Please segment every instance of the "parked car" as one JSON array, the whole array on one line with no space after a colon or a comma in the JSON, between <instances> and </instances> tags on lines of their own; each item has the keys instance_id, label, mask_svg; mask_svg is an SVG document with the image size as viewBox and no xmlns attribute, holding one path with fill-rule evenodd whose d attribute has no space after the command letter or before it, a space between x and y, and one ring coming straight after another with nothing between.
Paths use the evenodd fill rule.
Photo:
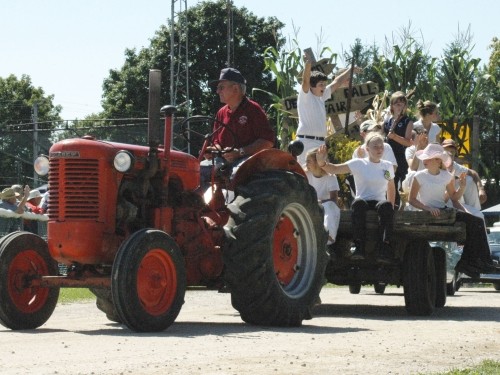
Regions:
<instances>
[{"instance_id":1,"label":"parked car","mask_svg":"<svg viewBox=\"0 0 500 375\"><path fill-rule=\"evenodd\" d=\"M447 277L447 295L453 296L457 290L458 291L461 285L463 274L456 272L454 268L460 259L462 254L462 247L455 242L439 241L430 242L431 247L440 247L444 249L446 253Z\"/></svg>"},{"instance_id":2,"label":"parked car","mask_svg":"<svg viewBox=\"0 0 500 375\"><path fill-rule=\"evenodd\" d=\"M497 222L493 224L493 226L488 228L488 240L492 259L497 265L500 264L500 222ZM478 279L472 279L466 275L461 275L461 281L469 283L476 283L480 282L485 283L492 283L495 290L500 291L500 273L496 273L494 274L481 274Z\"/></svg>"}]
</instances>

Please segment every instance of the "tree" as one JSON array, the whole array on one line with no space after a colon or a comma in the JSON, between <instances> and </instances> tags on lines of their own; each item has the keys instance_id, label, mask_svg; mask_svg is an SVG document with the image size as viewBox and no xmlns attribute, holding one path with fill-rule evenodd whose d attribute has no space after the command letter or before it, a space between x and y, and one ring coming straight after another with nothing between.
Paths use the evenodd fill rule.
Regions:
<instances>
[{"instance_id":1,"label":"tree","mask_svg":"<svg viewBox=\"0 0 500 375\"><path fill-rule=\"evenodd\" d=\"M0 120L1 150L0 167L1 185L10 185L14 183L29 183L23 176L33 176L33 160L39 155L33 155L33 145L34 139L32 130L34 129L33 118L33 112L35 108L37 112L38 134L38 146L42 153L48 153L50 142L50 131L60 119L61 106L53 104L54 95L46 96L42 88L33 86L30 77L23 74L19 80L15 75L11 75L6 78L0 78Z\"/></svg>"},{"instance_id":2,"label":"tree","mask_svg":"<svg viewBox=\"0 0 500 375\"><path fill-rule=\"evenodd\" d=\"M188 51L190 105L192 114L214 114L220 106L218 98L207 83L218 78L221 69L227 65L227 2L223 0L213 2L203 2L179 14L179 24L184 24L187 18L189 26L189 53ZM139 51L128 49L125 53L125 63L121 69L111 71L103 86L103 117L111 118L118 117L147 117L148 70L159 68L162 72L162 102L166 104L171 103L168 80L170 76L170 47L171 21L166 25L162 26L151 40L150 46ZM266 19L257 17L244 8L233 7L232 11L233 37L231 65L239 69L246 78L248 85L247 93L251 93L251 88L258 87L270 90L273 78L270 72L264 72L264 58L261 53L267 46L275 46L279 49L285 43L279 32L285 25L273 17ZM184 34L174 29L175 48L185 45ZM186 67L184 61L175 61L179 71L184 71ZM185 93L181 92L176 101L180 104L186 100Z\"/></svg>"},{"instance_id":3,"label":"tree","mask_svg":"<svg viewBox=\"0 0 500 375\"><path fill-rule=\"evenodd\" d=\"M488 196L487 207L500 203L500 39L494 37L489 48L492 50L488 64L481 71L481 75L488 77L483 87L478 96L478 103L476 107L476 111L480 116L480 126L481 146L479 170L480 175L484 177L486 181L485 185Z\"/></svg>"}]
</instances>

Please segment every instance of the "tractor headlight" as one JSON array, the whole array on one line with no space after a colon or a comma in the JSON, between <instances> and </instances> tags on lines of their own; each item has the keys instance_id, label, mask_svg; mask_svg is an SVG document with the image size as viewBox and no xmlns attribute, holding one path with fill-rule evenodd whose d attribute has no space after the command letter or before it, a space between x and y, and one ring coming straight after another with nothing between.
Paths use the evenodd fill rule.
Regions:
<instances>
[{"instance_id":1,"label":"tractor headlight","mask_svg":"<svg viewBox=\"0 0 500 375\"><path fill-rule=\"evenodd\" d=\"M123 173L127 172L132 169L134 162L134 158L132 154L130 152L121 150L115 155L114 162L114 166L116 170Z\"/></svg>"},{"instance_id":2,"label":"tractor headlight","mask_svg":"<svg viewBox=\"0 0 500 375\"><path fill-rule=\"evenodd\" d=\"M43 155L37 157L34 163L34 169L37 174L41 176L44 176L48 174L49 170L49 160L47 156Z\"/></svg>"}]
</instances>

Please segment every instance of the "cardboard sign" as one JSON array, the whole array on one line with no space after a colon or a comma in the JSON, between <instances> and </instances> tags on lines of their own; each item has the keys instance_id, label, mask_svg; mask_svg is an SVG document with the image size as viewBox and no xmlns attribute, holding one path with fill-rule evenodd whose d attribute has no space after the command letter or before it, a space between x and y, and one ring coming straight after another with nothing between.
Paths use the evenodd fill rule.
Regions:
<instances>
[{"instance_id":1,"label":"cardboard sign","mask_svg":"<svg viewBox=\"0 0 500 375\"><path fill-rule=\"evenodd\" d=\"M323 59L311 63L311 71L319 71L323 73L328 76L332 73L334 68L335 68L336 64L329 63L329 59L327 58L323 58ZM301 83L303 74L302 70L297 78L297 79L299 83Z\"/></svg>"}]
</instances>

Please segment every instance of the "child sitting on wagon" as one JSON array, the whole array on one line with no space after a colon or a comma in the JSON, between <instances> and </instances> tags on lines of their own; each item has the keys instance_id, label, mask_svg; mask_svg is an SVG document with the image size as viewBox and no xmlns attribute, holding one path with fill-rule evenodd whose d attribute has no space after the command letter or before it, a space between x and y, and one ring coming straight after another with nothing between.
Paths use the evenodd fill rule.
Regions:
<instances>
[{"instance_id":1,"label":"child sitting on wagon","mask_svg":"<svg viewBox=\"0 0 500 375\"><path fill-rule=\"evenodd\" d=\"M452 161L449 155L440 144L430 144L424 149L416 152L416 156L423 162L425 169L415 173L411 186L409 196L409 203L415 208L428 211L434 216L439 216L441 212L446 206L446 192L457 209L461 206L458 200L466 186L465 174L460 175L460 190L455 190L455 180L453 175L442 167L449 167ZM461 258L454 269L475 278L479 277L481 273L496 273L500 271L493 263L490 253L484 220L459 209L456 213L456 220L466 223L466 238Z\"/></svg>"}]
</instances>

